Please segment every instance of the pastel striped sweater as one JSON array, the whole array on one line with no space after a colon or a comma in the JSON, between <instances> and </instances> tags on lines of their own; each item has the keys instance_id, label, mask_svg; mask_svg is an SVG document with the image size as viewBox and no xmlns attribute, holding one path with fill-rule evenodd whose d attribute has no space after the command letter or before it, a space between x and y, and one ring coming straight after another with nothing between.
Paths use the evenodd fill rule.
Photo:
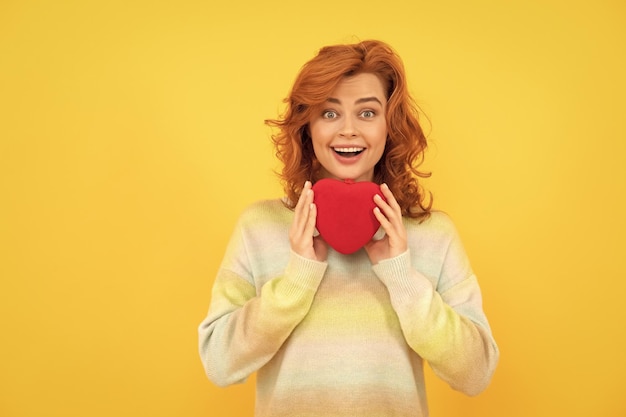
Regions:
<instances>
[{"instance_id":1,"label":"pastel striped sweater","mask_svg":"<svg viewBox=\"0 0 626 417\"><path fill-rule=\"evenodd\" d=\"M344 417L428 416L422 362L427 361L436 374L456 390L475 396L487 387L497 364L499 352L482 309L481 293L457 233L449 217L436 211L423 224L405 217L410 249L400 256L372 265L363 249L351 255L342 255L330 249L327 262L319 262L303 258L290 250L288 232L294 215L278 200L258 202L244 211L232 236L214 284L208 316L199 326L199 350L208 378L221 387L241 382L257 371L256 417Z\"/></svg>"}]
</instances>

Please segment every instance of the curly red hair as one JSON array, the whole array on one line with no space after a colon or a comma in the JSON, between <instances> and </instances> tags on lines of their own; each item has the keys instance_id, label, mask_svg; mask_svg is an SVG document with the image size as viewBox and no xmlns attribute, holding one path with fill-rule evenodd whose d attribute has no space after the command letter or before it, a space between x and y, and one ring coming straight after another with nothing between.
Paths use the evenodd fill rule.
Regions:
<instances>
[{"instance_id":1,"label":"curly red hair","mask_svg":"<svg viewBox=\"0 0 626 417\"><path fill-rule=\"evenodd\" d=\"M419 170L427 145L426 138L418 121L417 107L408 91L403 63L390 45L373 39L354 44L328 46L321 49L317 55L303 66L295 81L290 94L284 101L287 105L282 117L275 120L266 120L266 125L280 129L272 137L278 159L283 163L283 169L279 174L287 196L287 205L293 209L306 179L315 182L318 178L320 165L315 156L308 127L313 110L326 101L343 78L362 73L372 73L378 76L386 89L387 99L386 117L388 136L383 155L375 167L373 181L379 184L387 183L402 209L403 215L423 219L429 215L432 204L432 195L427 199L418 178L428 178L430 174Z\"/></svg>"}]
</instances>

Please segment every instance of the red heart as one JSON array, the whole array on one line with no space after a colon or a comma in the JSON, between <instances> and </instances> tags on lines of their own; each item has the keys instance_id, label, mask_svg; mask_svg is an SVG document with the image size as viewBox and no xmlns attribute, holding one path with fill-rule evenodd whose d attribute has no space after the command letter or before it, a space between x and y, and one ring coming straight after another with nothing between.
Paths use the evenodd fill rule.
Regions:
<instances>
[{"instance_id":1,"label":"red heart","mask_svg":"<svg viewBox=\"0 0 626 417\"><path fill-rule=\"evenodd\" d=\"M329 245L342 254L351 254L363 247L374 235L380 227L380 223L374 215L373 210L376 206L373 200L374 195L378 194L382 197L380 186L372 182L355 182L351 180L342 181L334 179L325 178L318 181L313 185L314 201L317 207L317 216L316 227L320 234Z\"/></svg>"}]
</instances>

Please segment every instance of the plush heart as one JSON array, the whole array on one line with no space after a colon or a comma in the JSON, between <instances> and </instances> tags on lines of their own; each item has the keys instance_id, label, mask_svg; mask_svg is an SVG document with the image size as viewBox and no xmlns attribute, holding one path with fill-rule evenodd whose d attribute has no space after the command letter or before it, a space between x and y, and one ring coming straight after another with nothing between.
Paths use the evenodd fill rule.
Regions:
<instances>
[{"instance_id":1,"label":"plush heart","mask_svg":"<svg viewBox=\"0 0 626 417\"><path fill-rule=\"evenodd\" d=\"M351 180L342 181L328 178L317 181L313 186L314 196L314 202L317 207L317 214L316 227L323 239L338 252L345 254L351 254L363 247L376 233L380 225L373 212L376 205L372 198L377 194L382 195L379 185L372 182L355 182Z\"/></svg>"}]
</instances>

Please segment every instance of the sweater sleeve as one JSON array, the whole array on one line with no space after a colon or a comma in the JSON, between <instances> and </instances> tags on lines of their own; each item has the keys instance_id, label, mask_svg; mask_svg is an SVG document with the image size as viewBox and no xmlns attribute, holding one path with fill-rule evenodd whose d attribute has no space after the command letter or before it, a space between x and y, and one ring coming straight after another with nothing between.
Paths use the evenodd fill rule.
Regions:
<instances>
[{"instance_id":1,"label":"sweater sleeve","mask_svg":"<svg viewBox=\"0 0 626 417\"><path fill-rule=\"evenodd\" d=\"M410 347L430 364L434 372L454 389L469 395L477 395L487 387L495 370L499 357L499 351L492 334L482 307L482 297L477 280L470 268L457 234L455 231L445 252L437 289L431 280L412 267L410 251L373 266L374 271L388 289L393 307L397 314L406 340Z\"/></svg>"},{"instance_id":2,"label":"sweater sleeve","mask_svg":"<svg viewBox=\"0 0 626 417\"><path fill-rule=\"evenodd\" d=\"M245 381L247 377L270 361L293 330L307 314L326 268L326 263L309 260L291 252L286 267L280 275L269 278L257 293L254 275L247 256L246 243L242 241L241 233L235 233L229 244L228 250L213 286L210 309L207 316L199 326L199 348L200 356L208 378L217 385L224 386Z\"/></svg>"}]
</instances>

